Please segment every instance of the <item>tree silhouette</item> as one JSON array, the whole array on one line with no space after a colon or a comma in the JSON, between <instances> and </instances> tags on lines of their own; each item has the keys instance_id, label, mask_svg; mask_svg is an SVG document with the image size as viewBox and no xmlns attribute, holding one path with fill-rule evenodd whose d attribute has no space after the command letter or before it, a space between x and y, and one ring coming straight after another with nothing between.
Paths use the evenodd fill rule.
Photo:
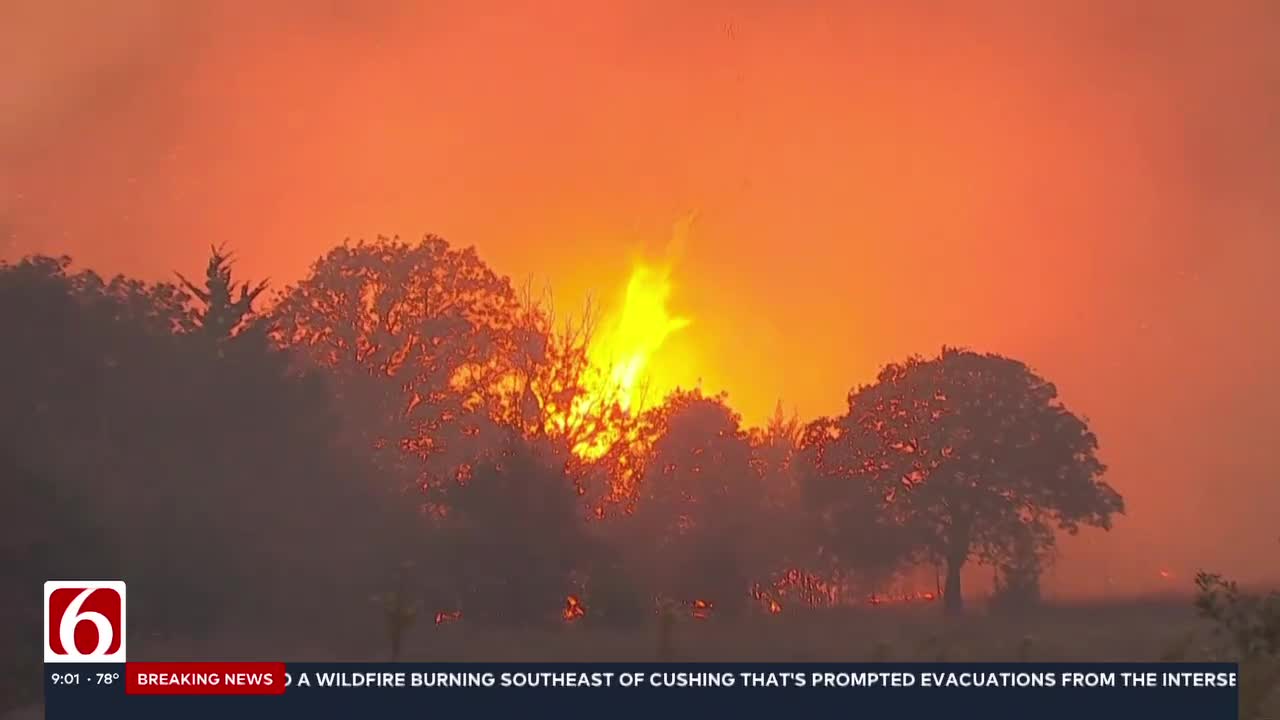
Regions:
<instances>
[{"instance_id":1,"label":"tree silhouette","mask_svg":"<svg viewBox=\"0 0 1280 720\"><path fill-rule=\"evenodd\" d=\"M1037 605L1041 599L1040 577L1053 558L1054 542L1051 526L1041 523L1028 523L1016 528L1007 546L995 560L996 574L991 603L994 608L1009 611L1022 611Z\"/></svg>"},{"instance_id":2,"label":"tree silhouette","mask_svg":"<svg viewBox=\"0 0 1280 720\"><path fill-rule=\"evenodd\" d=\"M776 404L774 413L764 427L750 429L748 433L753 451L753 463L759 474L765 478L764 488L770 504L782 506L795 504L800 487L796 461L803 436L804 428L796 415L788 416L783 412L781 401Z\"/></svg>"},{"instance_id":3,"label":"tree silhouette","mask_svg":"<svg viewBox=\"0 0 1280 720\"><path fill-rule=\"evenodd\" d=\"M240 285L238 296L233 299L232 256L222 248L212 247L203 286L196 285L180 273L175 273L185 288L204 305L196 314L196 324L205 335L216 340L228 338L239 328L253 311L253 302L267 289L268 281L264 280L251 288L247 282Z\"/></svg>"},{"instance_id":4,"label":"tree silhouette","mask_svg":"<svg viewBox=\"0 0 1280 720\"><path fill-rule=\"evenodd\" d=\"M761 599L768 608L768 600L794 599L808 605L823 601L809 593L803 581L813 579L810 574L825 567L820 551L824 538L804 510L806 485L803 481L806 467L803 445L805 427L796 415L785 415L780 400L765 426L748 430L752 451L752 465L761 478L761 488L765 515L751 533L767 549L766 576L756 578L762 582Z\"/></svg>"},{"instance_id":5,"label":"tree silhouette","mask_svg":"<svg viewBox=\"0 0 1280 720\"><path fill-rule=\"evenodd\" d=\"M632 416L591 383L591 321L556 326L553 306L521 297L474 253L430 236L415 244L385 238L332 249L263 316L254 307L267 285L234 282L231 253L213 247L202 282L158 283L72 271L68 258L35 257L0 267L0 338L21 350L0 355L0 479L9 516L0 535L4 580L0 596L34 618L35 604L2 593L53 574L125 578L143 620L132 631L200 632L226 621L310 622L368 593L407 553L427 555L440 608L461 608L470 621L528 625L559 618L569 592L585 600L587 622L634 623L651 616L654 598L711 602L720 615L742 612L754 587L765 586L771 603L790 587L807 604L834 598L833 588L882 582L916 559L945 566L947 608L961 609L961 570L972 560L996 566L999 601L1012 605L1036 601L1041 571L1054 555L1056 533L1089 525L1106 528L1125 504L1105 481L1094 434L1058 400L1055 387L1014 359L946 348L933 359L914 358L885 367L874 384L850 392L846 414L802 424L779 409L764 428L746 430L724 397L678 390L657 407Z\"/></svg>"},{"instance_id":6,"label":"tree silhouette","mask_svg":"<svg viewBox=\"0 0 1280 720\"><path fill-rule=\"evenodd\" d=\"M528 434L561 438L577 451L596 450L595 456L606 454L611 445L626 438L634 429L634 418L620 406L617 385L609 381L612 368L594 366L589 356L598 318L593 305L589 301L580 316L564 318L560 323L550 294L537 300L526 290L522 299L522 315L516 334L517 338L513 377L519 400L501 413L509 425L522 428Z\"/></svg>"},{"instance_id":7,"label":"tree silhouette","mask_svg":"<svg viewBox=\"0 0 1280 720\"><path fill-rule=\"evenodd\" d=\"M877 490L886 515L910 530L923 553L946 564L946 608L954 613L961 609L961 570L970 558L995 563L1026 551L1025 542L1042 551L1053 543L1053 527L1075 534L1083 524L1109 529L1112 515L1124 513L1122 496L1100 479L1106 468L1096 457L1097 440L1084 421L1067 410L1058 399L1056 388L1019 362L995 355L945 348L936 359L915 358L883 368L876 383L850 393L849 410L831 429L846 450L846 467Z\"/></svg>"},{"instance_id":8,"label":"tree silhouette","mask_svg":"<svg viewBox=\"0 0 1280 720\"><path fill-rule=\"evenodd\" d=\"M288 289L270 315L274 337L314 367L325 370L348 421L348 426L363 447L381 448L381 467L405 480L425 485L443 482L476 453L474 449L502 441L489 419L497 414L493 406L514 402L511 375L521 326L521 305L508 280L487 267L472 248L454 249L442 238L428 236L413 245L392 237L336 247L317 262L306 279Z\"/></svg>"},{"instance_id":9,"label":"tree silhouette","mask_svg":"<svg viewBox=\"0 0 1280 720\"><path fill-rule=\"evenodd\" d=\"M437 553L442 553L453 583L453 595L458 599L465 618L500 624L531 625L558 619L577 562L587 551L585 508L563 470L569 451L563 444L545 439L530 440L512 432L474 465L461 467L455 482L445 487L447 512L441 526Z\"/></svg>"},{"instance_id":10,"label":"tree silhouette","mask_svg":"<svg viewBox=\"0 0 1280 720\"><path fill-rule=\"evenodd\" d=\"M886 501L885 492L877 478L882 466L873 458L874 446L868 447L869 437L846 431L846 418L818 418L804 426L795 463L801 486L799 510L816 536L815 569L822 574L854 585L874 587L888 579L909 560L914 548L910 531L905 522Z\"/></svg>"},{"instance_id":11,"label":"tree silhouette","mask_svg":"<svg viewBox=\"0 0 1280 720\"><path fill-rule=\"evenodd\" d=\"M0 434L5 442L0 451L12 503L5 506L58 536L34 534L27 543L16 542L29 572L39 576L120 577L130 582L131 602L144 610L133 630L195 632L232 617L263 616L263 607L288 608L288 617L299 618L337 598L362 592L365 575L388 545L380 539L391 517L367 483L370 473L363 459L335 443L337 426L328 394L317 378L296 372L287 355L272 345L262 332L238 332L213 353L187 296L175 286L119 277L106 281L91 272L71 273L69 259L34 257L13 265L0 264L0 336L20 344L24 352L0 354Z\"/></svg>"},{"instance_id":12,"label":"tree silhouette","mask_svg":"<svg viewBox=\"0 0 1280 720\"><path fill-rule=\"evenodd\" d=\"M670 599L689 602L701 599L713 602L718 611L734 613L744 608L750 584L766 561L752 535L763 518L764 499L759 474L752 466L751 448L737 414L726 405L723 397L707 397L696 391L677 391L652 412L659 414L662 433L656 442L642 482L635 513L636 521L651 541L657 591Z\"/></svg>"}]
</instances>

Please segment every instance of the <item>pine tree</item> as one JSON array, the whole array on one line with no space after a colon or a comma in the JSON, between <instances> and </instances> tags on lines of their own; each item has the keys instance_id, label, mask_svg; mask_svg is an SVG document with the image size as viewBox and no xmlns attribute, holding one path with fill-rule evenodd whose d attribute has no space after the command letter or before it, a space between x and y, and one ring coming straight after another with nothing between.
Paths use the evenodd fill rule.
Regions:
<instances>
[{"instance_id":1,"label":"pine tree","mask_svg":"<svg viewBox=\"0 0 1280 720\"><path fill-rule=\"evenodd\" d=\"M269 281L265 280L252 287L246 282L239 286L238 298L233 299L232 263L234 258L221 247L211 247L211 256L207 267L204 287L197 286L180 273L175 273L184 285L205 307L197 311L198 331L215 340L231 338L253 311L252 304L267 288Z\"/></svg>"}]
</instances>

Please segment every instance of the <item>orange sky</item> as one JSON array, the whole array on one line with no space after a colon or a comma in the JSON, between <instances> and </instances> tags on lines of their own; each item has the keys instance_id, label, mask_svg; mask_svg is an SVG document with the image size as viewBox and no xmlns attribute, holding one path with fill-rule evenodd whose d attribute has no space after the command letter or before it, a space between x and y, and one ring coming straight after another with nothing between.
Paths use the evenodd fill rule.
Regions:
<instances>
[{"instance_id":1,"label":"orange sky","mask_svg":"<svg viewBox=\"0 0 1280 720\"><path fill-rule=\"evenodd\" d=\"M1280 498L1280 465L1272 448L1280 421L1276 287L1268 275L1280 262L1280 7L1266 2L730 2L484 2L476 1L195 3L8 0L0 18L0 256L64 252L97 269L160 279L176 268L198 269L211 242L237 248L243 273L289 281L343 236L437 233L478 249L500 272L551 284L561 307L577 307L589 289L611 300L637 257L661 254L675 220L693 210L699 218L674 274L673 309L695 322L672 339L659 363L668 379L726 391L750 422L763 419L779 396L806 417L841 410L846 392L886 362L951 343L1018 356L1056 382L1071 407L1091 418L1131 515L1093 550L1074 542L1054 582L1095 591L1109 572L1120 590L1159 588L1158 565L1184 579L1202 563L1247 578L1275 576ZM1089 564L1105 551L1106 569Z\"/></svg>"}]
</instances>

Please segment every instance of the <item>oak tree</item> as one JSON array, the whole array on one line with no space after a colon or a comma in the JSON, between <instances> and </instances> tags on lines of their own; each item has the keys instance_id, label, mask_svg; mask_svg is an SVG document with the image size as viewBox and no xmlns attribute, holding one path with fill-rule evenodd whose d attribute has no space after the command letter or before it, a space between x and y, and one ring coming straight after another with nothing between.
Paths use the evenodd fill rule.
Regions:
<instances>
[{"instance_id":1,"label":"oak tree","mask_svg":"<svg viewBox=\"0 0 1280 720\"><path fill-rule=\"evenodd\" d=\"M906 531L917 551L946 566L945 603L952 613L961 610L961 570L970 559L1007 564L1018 553L1049 550L1054 542L1054 529L1075 534L1083 525L1109 529L1113 516L1124 512L1123 497L1101 479L1106 469L1097 456L1097 439L1085 421L1062 405L1055 386L1017 360L946 347L938 356L928 360L916 357L883 368L875 383L850 393L847 412L830 431L844 451L842 466L851 482L863 483L854 493L873 487L884 515Z\"/></svg>"}]
</instances>

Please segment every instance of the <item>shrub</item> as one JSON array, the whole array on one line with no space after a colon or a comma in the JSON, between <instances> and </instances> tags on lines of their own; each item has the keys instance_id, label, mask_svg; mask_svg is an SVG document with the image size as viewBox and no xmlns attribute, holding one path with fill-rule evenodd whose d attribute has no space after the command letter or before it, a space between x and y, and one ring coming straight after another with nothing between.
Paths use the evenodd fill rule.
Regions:
<instances>
[{"instance_id":1,"label":"shrub","mask_svg":"<svg viewBox=\"0 0 1280 720\"><path fill-rule=\"evenodd\" d=\"M1261 595L1243 592L1234 581L1227 581L1219 575L1201 572L1196 577L1198 592L1195 604L1201 615L1214 622L1216 631L1228 644L1227 655L1240 664L1240 717L1244 719L1261 717L1262 706L1280 682L1280 591Z\"/></svg>"}]
</instances>

